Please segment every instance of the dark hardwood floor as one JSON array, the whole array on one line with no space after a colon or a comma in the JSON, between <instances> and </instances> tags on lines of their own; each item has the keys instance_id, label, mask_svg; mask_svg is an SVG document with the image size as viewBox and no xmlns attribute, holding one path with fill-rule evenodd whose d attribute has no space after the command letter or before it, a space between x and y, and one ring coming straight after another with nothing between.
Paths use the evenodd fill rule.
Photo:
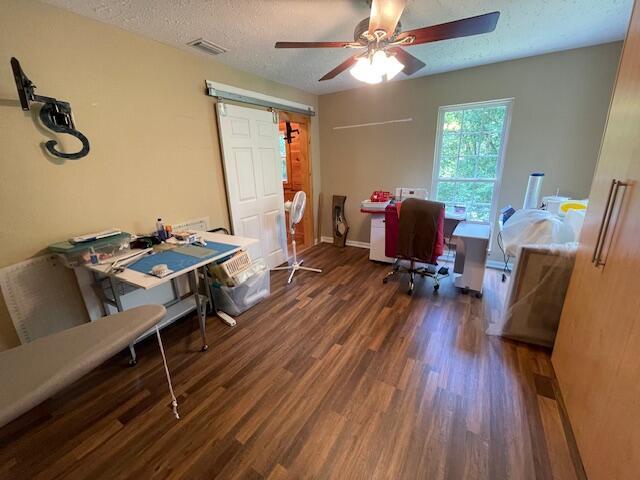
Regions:
<instances>
[{"instance_id":1,"label":"dark hardwood floor","mask_svg":"<svg viewBox=\"0 0 640 480\"><path fill-rule=\"evenodd\" d=\"M60 394L0 430L0 477L13 479L60 478L189 478L484 479L576 478L551 381L552 373L548 351L484 335L487 318L498 314L505 289L496 270L487 270L484 299L458 294L447 278L436 296L428 280L418 280L413 297L406 295L406 276L383 285L381 281L390 266L368 262L366 250L321 244L304 252L307 264L325 269L322 274L299 272L289 287L284 272L272 273L272 297L238 318L238 327L228 328L213 317L208 320L209 351L201 354L196 318L188 318L164 330L163 337L182 419L173 418L158 348L153 338L140 344L138 367L127 368L127 354L115 357Z\"/></svg>"}]
</instances>

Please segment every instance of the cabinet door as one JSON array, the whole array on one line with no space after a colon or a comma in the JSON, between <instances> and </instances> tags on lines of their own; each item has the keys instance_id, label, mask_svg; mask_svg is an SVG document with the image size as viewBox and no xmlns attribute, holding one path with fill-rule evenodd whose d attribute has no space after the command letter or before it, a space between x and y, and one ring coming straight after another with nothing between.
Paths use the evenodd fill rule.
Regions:
<instances>
[{"instance_id":1,"label":"cabinet door","mask_svg":"<svg viewBox=\"0 0 640 480\"><path fill-rule=\"evenodd\" d=\"M640 388L640 319L640 196L638 192L640 140L640 18L636 7L624 48L590 199L590 203L580 241L580 246L564 307L552 360L585 468L589 479L634 478L640 469L639 449L640 445ZM594 265L593 258L599 235L606 223L606 217L610 218L608 235L601 240L603 265ZM617 190L618 196L610 215L605 215L607 200ZM627 187L610 188L614 179L628 183Z\"/></svg>"},{"instance_id":2,"label":"cabinet door","mask_svg":"<svg viewBox=\"0 0 640 480\"><path fill-rule=\"evenodd\" d=\"M371 215L370 244L370 254L369 258L372 260L391 263L395 260L385 255L385 219L384 215Z\"/></svg>"}]
</instances>

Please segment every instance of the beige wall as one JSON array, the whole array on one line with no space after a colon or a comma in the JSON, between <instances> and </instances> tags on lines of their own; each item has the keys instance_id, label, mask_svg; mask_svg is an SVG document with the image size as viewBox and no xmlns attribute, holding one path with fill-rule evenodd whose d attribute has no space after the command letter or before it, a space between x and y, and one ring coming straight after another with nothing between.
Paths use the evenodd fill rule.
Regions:
<instances>
[{"instance_id":1,"label":"beige wall","mask_svg":"<svg viewBox=\"0 0 640 480\"><path fill-rule=\"evenodd\" d=\"M228 226L226 201L213 105L214 100L204 95L204 80L209 79L316 106L316 96L227 67L203 56L188 53L56 8L29 0L0 0L0 268L39 254L49 244L73 235L115 226L131 231L150 231L157 216L171 223L208 215L213 226ZM69 101L72 105L77 126L91 141L91 153L83 160L62 162L44 153L40 144L48 139L46 131L37 128L30 114L21 112L9 64L11 55L18 58L27 74L38 87L38 93ZM18 343L4 304L0 298L0 350ZM312 119L312 156L316 194L320 191L318 116Z\"/></svg>"},{"instance_id":2,"label":"beige wall","mask_svg":"<svg viewBox=\"0 0 640 480\"><path fill-rule=\"evenodd\" d=\"M621 47L621 42L603 45L551 54L326 95L320 97L323 195L329 200L333 194L348 195L346 217L351 227L349 239L368 242L370 225L368 216L359 213L359 202L378 189L392 190L399 186L431 188L437 116L439 106L514 97L511 126L498 205L510 204L521 208L529 172L542 170L546 173L543 194L553 194L558 187L562 193L574 197L584 197L589 193ZM382 121L412 117L413 122L333 131L335 126ZM326 211L322 218L324 235L331 235L330 212ZM492 259L500 258L495 244L492 249Z\"/></svg>"}]
</instances>

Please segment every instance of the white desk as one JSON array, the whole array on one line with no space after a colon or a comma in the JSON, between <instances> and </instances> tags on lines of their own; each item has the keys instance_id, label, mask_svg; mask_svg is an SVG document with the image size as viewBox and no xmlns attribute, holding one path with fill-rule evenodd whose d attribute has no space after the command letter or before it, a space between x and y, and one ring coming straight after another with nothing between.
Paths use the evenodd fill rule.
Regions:
<instances>
[{"instance_id":1,"label":"white desk","mask_svg":"<svg viewBox=\"0 0 640 480\"><path fill-rule=\"evenodd\" d=\"M387 257L385 245L386 241L386 224L384 207L385 209L389 202L380 202L380 207L374 208L361 208L361 213L369 214L371 218L370 227L370 247L369 260L388 263L394 263L396 259L393 257ZM451 232L458 223L466 219L466 213L457 213L445 211L445 237L451 236ZM449 226L450 232L447 231Z\"/></svg>"},{"instance_id":2,"label":"white desk","mask_svg":"<svg viewBox=\"0 0 640 480\"><path fill-rule=\"evenodd\" d=\"M194 265L174 272L161 278L126 268L123 272L109 273L110 265L84 265L85 269L92 273L96 284L100 284L103 279L109 282L112 299L101 294L102 307L106 310L105 304L113 306L119 311L124 311L121 289L122 284L147 291L156 287L170 283L173 290L173 300L166 303L167 313L165 320L158 326L161 328L192 311L197 311L201 334L203 351L208 348L206 340L206 318L207 306L211 305L218 316L226 323L231 326L235 325L235 320L222 312L215 311L208 284L205 289L206 295L199 294L198 285L200 277L207 283L209 274L204 266L218 261L238 251L243 250L259 241L255 239L217 233L197 232L205 241L223 243L236 246L234 249L202 260ZM190 291L188 297L181 298L176 280L185 274L188 278ZM132 364L137 360L133 344L129 346L132 356ZM136 342L145 337L146 333L136 340ZM158 303L156 300L150 303Z\"/></svg>"},{"instance_id":3,"label":"white desk","mask_svg":"<svg viewBox=\"0 0 640 480\"><path fill-rule=\"evenodd\" d=\"M221 259L246 248L251 245L259 241L255 239L217 233L201 232L196 232L206 241L222 243L238 246L237 248L212 257L207 258L192 266L172 273L164 277L160 278L130 269L126 269L122 272L111 275L113 278L131 285L137 288L148 290L173 279ZM88 264L84 267L99 274L106 275L110 267L110 264L96 265Z\"/></svg>"},{"instance_id":4,"label":"white desk","mask_svg":"<svg viewBox=\"0 0 640 480\"><path fill-rule=\"evenodd\" d=\"M465 222L461 222L456 227L452 235L460 241L456 241L456 254L454 266L454 285L466 291L472 290L476 292L476 296L481 297L482 291L485 267L491 232L491 225Z\"/></svg>"}]
</instances>

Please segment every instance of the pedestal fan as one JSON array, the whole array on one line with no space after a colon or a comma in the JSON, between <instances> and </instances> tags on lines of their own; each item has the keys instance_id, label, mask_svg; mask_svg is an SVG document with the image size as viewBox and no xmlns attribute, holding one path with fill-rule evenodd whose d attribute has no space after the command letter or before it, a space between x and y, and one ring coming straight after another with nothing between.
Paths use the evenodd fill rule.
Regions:
<instances>
[{"instance_id":1,"label":"pedestal fan","mask_svg":"<svg viewBox=\"0 0 640 480\"><path fill-rule=\"evenodd\" d=\"M306 204L306 195L304 191L297 191L289 208L289 213L290 233L292 241L293 257L293 263L290 265L274 268L271 270L291 270L287 283L290 284L296 271L301 270L316 272L322 272L321 269L306 267L302 266L303 260L298 260L297 256L295 234L296 227L301 221L303 217Z\"/></svg>"}]
</instances>

